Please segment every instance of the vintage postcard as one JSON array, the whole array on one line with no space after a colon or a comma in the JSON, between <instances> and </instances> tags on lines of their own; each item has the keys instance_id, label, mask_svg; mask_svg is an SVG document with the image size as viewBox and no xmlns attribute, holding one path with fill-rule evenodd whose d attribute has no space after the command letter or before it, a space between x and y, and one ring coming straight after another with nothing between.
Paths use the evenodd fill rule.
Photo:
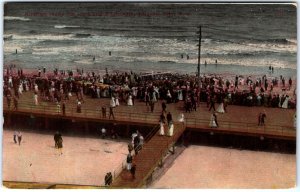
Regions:
<instances>
[{"instance_id":1,"label":"vintage postcard","mask_svg":"<svg viewBox=\"0 0 300 192\"><path fill-rule=\"evenodd\" d=\"M38 189L124 189L128 188L169 189L287 189L296 187L296 145L297 7L296 3L275 3L141 2L4 2L3 67L3 114L4 120L2 148L2 172L3 186L9 188Z\"/></svg>"}]
</instances>

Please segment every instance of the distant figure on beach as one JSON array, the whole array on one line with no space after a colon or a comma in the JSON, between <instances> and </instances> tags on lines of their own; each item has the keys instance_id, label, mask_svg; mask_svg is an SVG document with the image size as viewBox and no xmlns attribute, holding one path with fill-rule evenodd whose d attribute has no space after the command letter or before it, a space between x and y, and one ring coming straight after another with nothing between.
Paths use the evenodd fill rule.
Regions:
<instances>
[{"instance_id":1,"label":"distant figure on beach","mask_svg":"<svg viewBox=\"0 0 300 192\"><path fill-rule=\"evenodd\" d=\"M205 68L207 65L207 63L205 59Z\"/></svg>"},{"instance_id":2,"label":"distant figure on beach","mask_svg":"<svg viewBox=\"0 0 300 192\"><path fill-rule=\"evenodd\" d=\"M181 54L181 58L183 59L183 54Z\"/></svg>"},{"instance_id":3,"label":"distant figure on beach","mask_svg":"<svg viewBox=\"0 0 300 192\"><path fill-rule=\"evenodd\" d=\"M46 72L46 68L44 66L43 71L44 75Z\"/></svg>"},{"instance_id":4,"label":"distant figure on beach","mask_svg":"<svg viewBox=\"0 0 300 192\"><path fill-rule=\"evenodd\" d=\"M17 55L17 48L15 52Z\"/></svg>"},{"instance_id":5,"label":"distant figure on beach","mask_svg":"<svg viewBox=\"0 0 300 192\"><path fill-rule=\"evenodd\" d=\"M93 58L93 61L95 61L95 55Z\"/></svg>"},{"instance_id":6,"label":"distant figure on beach","mask_svg":"<svg viewBox=\"0 0 300 192\"><path fill-rule=\"evenodd\" d=\"M58 137L57 146L59 154L60 155L64 154L63 153L62 151L63 145L63 140L61 136L61 134L59 138Z\"/></svg>"},{"instance_id":7,"label":"distant figure on beach","mask_svg":"<svg viewBox=\"0 0 300 192\"><path fill-rule=\"evenodd\" d=\"M274 67L272 67L272 73L274 73Z\"/></svg>"},{"instance_id":8,"label":"distant figure on beach","mask_svg":"<svg viewBox=\"0 0 300 192\"><path fill-rule=\"evenodd\" d=\"M60 137L61 139L61 133L60 135L59 131L56 131L55 135L54 133L55 148L58 148L58 144Z\"/></svg>"},{"instance_id":9,"label":"distant figure on beach","mask_svg":"<svg viewBox=\"0 0 300 192\"><path fill-rule=\"evenodd\" d=\"M289 89L290 89L292 85L292 80L290 76L288 83L289 81Z\"/></svg>"},{"instance_id":10,"label":"distant figure on beach","mask_svg":"<svg viewBox=\"0 0 300 192\"><path fill-rule=\"evenodd\" d=\"M187 60L189 60L189 55L187 53Z\"/></svg>"},{"instance_id":11,"label":"distant figure on beach","mask_svg":"<svg viewBox=\"0 0 300 192\"><path fill-rule=\"evenodd\" d=\"M22 134L19 130L17 133L18 143L20 146L22 138Z\"/></svg>"},{"instance_id":12,"label":"distant figure on beach","mask_svg":"<svg viewBox=\"0 0 300 192\"><path fill-rule=\"evenodd\" d=\"M17 136L18 132L16 131L14 131L13 138L15 144L17 144Z\"/></svg>"},{"instance_id":13,"label":"distant figure on beach","mask_svg":"<svg viewBox=\"0 0 300 192\"><path fill-rule=\"evenodd\" d=\"M111 51L109 51L109 56L111 56Z\"/></svg>"},{"instance_id":14,"label":"distant figure on beach","mask_svg":"<svg viewBox=\"0 0 300 192\"><path fill-rule=\"evenodd\" d=\"M101 132L102 139L105 139L106 135L106 131L105 127L102 127Z\"/></svg>"},{"instance_id":15,"label":"distant figure on beach","mask_svg":"<svg viewBox=\"0 0 300 192\"><path fill-rule=\"evenodd\" d=\"M105 179L105 185L108 186L112 183L112 178L113 180L112 175L112 173L110 172L106 174Z\"/></svg>"},{"instance_id":16,"label":"distant figure on beach","mask_svg":"<svg viewBox=\"0 0 300 192\"><path fill-rule=\"evenodd\" d=\"M217 64L217 58L215 61L215 64Z\"/></svg>"}]
</instances>

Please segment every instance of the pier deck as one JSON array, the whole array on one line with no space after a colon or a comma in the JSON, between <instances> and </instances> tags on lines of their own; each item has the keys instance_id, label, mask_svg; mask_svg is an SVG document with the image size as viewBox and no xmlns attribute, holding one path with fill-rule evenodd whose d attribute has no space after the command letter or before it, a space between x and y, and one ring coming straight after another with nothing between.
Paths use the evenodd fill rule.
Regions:
<instances>
[{"instance_id":1,"label":"pier deck","mask_svg":"<svg viewBox=\"0 0 300 192\"><path fill-rule=\"evenodd\" d=\"M231 105L227 106L227 113L221 114L217 114L219 126L218 128L209 128L209 122L211 113L206 106L206 103L201 103L197 110L190 113L185 113L182 101L177 103L167 104L167 111L171 112L174 121L176 122L180 114L184 112L186 123L186 128L195 131L211 131L231 134L235 134L259 136L274 137L284 139L296 140L296 130L294 126L294 115L297 111L294 109L287 109L277 108L259 107L255 106L251 107ZM66 115L62 115L62 112L59 112L55 103L45 102L40 102L38 106L34 106L33 95L31 92L24 92L20 97L17 111L13 109L13 101L9 110L8 108L6 98L3 102L3 108L4 114L9 114L13 113L20 114L58 118L67 119L88 121L111 122L123 124L152 125L158 125L159 117L161 110L161 101L158 101L155 105L154 112L151 114L149 107L143 102L135 101L135 106L128 106L124 103L121 102L119 107L114 108L115 119L109 119L109 103L110 99L106 98L94 99L86 96L82 105L82 113L76 113L76 97L74 96L66 102ZM257 123L259 112L264 112L266 113L267 117L265 121L266 126L258 126ZM106 105L106 118L102 117L101 107Z\"/></svg>"}]
</instances>

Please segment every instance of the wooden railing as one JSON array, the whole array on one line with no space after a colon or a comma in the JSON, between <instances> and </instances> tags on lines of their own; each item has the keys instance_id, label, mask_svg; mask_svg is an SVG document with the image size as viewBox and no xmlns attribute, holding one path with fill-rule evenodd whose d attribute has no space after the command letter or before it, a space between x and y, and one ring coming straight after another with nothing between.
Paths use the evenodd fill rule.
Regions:
<instances>
[{"instance_id":1,"label":"wooden railing","mask_svg":"<svg viewBox=\"0 0 300 192\"><path fill-rule=\"evenodd\" d=\"M63 117L73 117L95 119L109 120L113 120L113 117L109 118L109 108L106 112L106 117L103 117L101 109L92 109L82 108L81 113L78 113L76 107L67 107L66 110L65 115L62 114L62 109L58 110L57 106L53 104L45 105L45 104L37 106L31 103L20 103L18 106L18 112L34 114L39 115L53 115ZM259 126L255 123L242 122L228 121L218 120L219 127L217 129L219 131L227 131L241 133L272 135L281 136L296 137L296 130L294 127L282 125L270 124L269 123L264 126ZM123 111L117 110L119 111L114 111L115 120L119 121L123 121L135 123L158 124L159 118L160 113L143 113ZM209 128L209 119L191 118L186 118L185 122L187 128L207 129L216 130L215 128ZM3 105L4 113L11 112L16 112L15 111L12 104L9 110L7 105Z\"/></svg>"}]
</instances>

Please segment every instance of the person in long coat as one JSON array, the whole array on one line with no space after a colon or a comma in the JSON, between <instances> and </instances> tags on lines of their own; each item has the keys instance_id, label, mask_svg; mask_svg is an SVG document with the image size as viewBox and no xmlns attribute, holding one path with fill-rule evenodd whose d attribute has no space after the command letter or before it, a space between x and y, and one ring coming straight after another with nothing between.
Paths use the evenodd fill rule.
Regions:
<instances>
[{"instance_id":1,"label":"person in long coat","mask_svg":"<svg viewBox=\"0 0 300 192\"><path fill-rule=\"evenodd\" d=\"M58 138L58 140L57 145L59 153L59 155L60 155L64 154L62 152L63 144L63 140L61 136Z\"/></svg>"}]
</instances>

